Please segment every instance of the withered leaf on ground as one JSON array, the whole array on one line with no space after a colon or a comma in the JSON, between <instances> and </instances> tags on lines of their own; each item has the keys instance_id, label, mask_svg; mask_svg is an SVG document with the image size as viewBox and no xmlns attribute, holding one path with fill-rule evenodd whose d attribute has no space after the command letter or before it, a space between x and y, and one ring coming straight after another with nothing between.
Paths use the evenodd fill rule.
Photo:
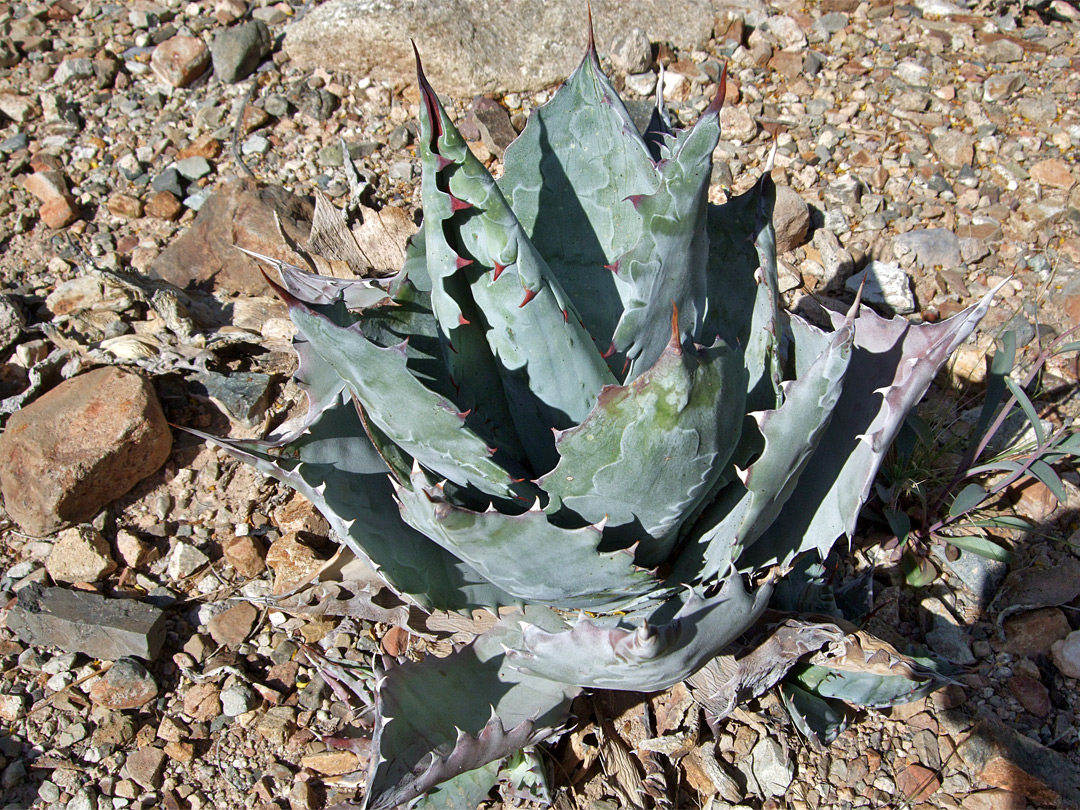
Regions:
<instances>
[{"instance_id":1,"label":"withered leaf on ground","mask_svg":"<svg viewBox=\"0 0 1080 810\"><path fill-rule=\"evenodd\" d=\"M843 641L844 632L833 623L813 623L790 619L782 624L765 642L740 659L727 655L717 656L687 681L694 697L718 720L727 717L740 702L762 694L780 681L803 656L821 649L825 644L834 645Z\"/></svg>"}]
</instances>

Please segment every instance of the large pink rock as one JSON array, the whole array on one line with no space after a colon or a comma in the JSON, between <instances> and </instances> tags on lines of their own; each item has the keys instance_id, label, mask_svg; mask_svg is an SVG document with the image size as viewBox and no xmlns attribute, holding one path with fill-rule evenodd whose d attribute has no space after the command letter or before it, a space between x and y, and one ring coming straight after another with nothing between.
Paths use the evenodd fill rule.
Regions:
<instances>
[{"instance_id":1,"label":"large pink rock","mask_svg":"<svg viewBox=\"0 0 1080 810\"><path fill-rule=\"evenodd\" d=\"M184 88L200 77L210 67L211 55L209 49L201 40L195 37L177 35L159 44L155 49L150 60L151 68L160 79L173 87Z\"/></svg>"},{"instance_id":2,"label":"large pink rock","mask_svg":"<svg viewBox=\"0 0 1080 810\"><path fill-rule=\"evenodd\" d=\"M8 513L25 532L34 535L46 535L70 524L91 520L99 510L161 467L170 454L172 437L153 387L138 374L114 367L96 369L65 382L13 415L0 438L0 486Z\"/></svg>"},{"instance_id":3,"label":"large pink rock","mask_svg":"<svg viewBox=\"0 0 1080 810\"><path fill-rule=\"evenodd\" d=\"M173 241L153 262L149 274L183 288L191 286L208 290L252 296L273 295L256 260L243 253L238 247L296 264L304 262L290 250L281 238L276 218L289 238L301 243L307 242L314 204L278 186L264 186L246 178L233 178L223 183L204 203L191 227L179 238Z\"/></svg>"}]
</instances>

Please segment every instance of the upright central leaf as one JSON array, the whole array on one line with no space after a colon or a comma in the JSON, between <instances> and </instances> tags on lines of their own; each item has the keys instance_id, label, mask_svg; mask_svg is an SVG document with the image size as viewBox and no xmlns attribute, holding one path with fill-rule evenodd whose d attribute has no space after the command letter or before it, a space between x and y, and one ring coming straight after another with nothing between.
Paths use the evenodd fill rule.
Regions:
<instances>
[{"instance_id":1,"label":"upright central leaf","mask_svg":"<svg viewBox=\"0 0 1080 810\"><path fill-rule=\"evenodd\" d=\"M525 232L495 181L469 150L420 71L419 76L422 98L421 133L425 194L425 236L429 271L433 279L432 303L437 320L450 339L451 353L459 353L466 344L476 365L484 362L483 353L474 347L478 332L486 341L510 406L511 418L534 470L542 473L556 464L552 429L564 429L580 422L590 411L602 386L615 381L572 303ZM463 376L474 369L462 367Z\"/></svg>"},{"instance_id":2,"label":"upright central leaf","mask_svg":"<svg viewBox=\"0 0 1080 810\"><path fill-rule=\"evenodd\" d=\"M551 101L535 111L521 135L506 151L500 184L524 228L564 288L580 308L585 325L601 349L608 348L625 304L611 272L617 262L642 236L642 220L633 203L634 196L653 194L659 185L659 176L644 142L613 87L600 70L595 50L591 46L585 58ZM621 359L612 363L619 369L624 364Z\"/></svg>"},{"instance_id":3,"label":"upright central leaf","mask_svg":"<svg viewBox=\"0 0 1080 810\"><path fill-rule=\"evenodd\" d=\"M644 225L640 240L617 261L616 280L626 306L613 338L613 347L626 353L631 362L628 379L633 379L651 367L664 349L667 340L665 316L674 305L680 317L679 334L694 340L702 339L700 328L706 307L709 240L707 229L707 198L712 162L711 157L720 137L719 110L722 105L725 85L723 81L714 102L691 129L679 132L671 145L661 144L660 185L655 193L632 199Z\"/></svg>"}]
</instances>

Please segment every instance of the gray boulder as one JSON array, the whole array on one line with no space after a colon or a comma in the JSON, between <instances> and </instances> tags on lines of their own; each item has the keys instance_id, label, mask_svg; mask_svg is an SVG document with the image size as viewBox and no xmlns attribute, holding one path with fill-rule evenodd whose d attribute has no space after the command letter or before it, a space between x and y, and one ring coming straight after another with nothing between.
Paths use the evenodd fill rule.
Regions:
<instances>
[{"instance_id":1,"label":"gray boulder","mask_svg":"<svg viewBox=\"0 0 1080 810\"><path fill-rule=\"evenodd\" d=\"M236 83L244 80L254 71L265 56L269 54L272 48L272 37L266 24L259 19L239 26L222 30L216 34L210 48L214 71L220 80L227 83Z\"/></svg>"},{"instance_id":2,"label":"gray boulder","mask_svg":"<svg viewBox=\"0 0 1080 810\"><path fill-rule=\"evenodd\" d=\"M583 58L587 35L585 4L521 0L505 10L484 0L330 0L313 9L287 31L284 48L294 63L304 69L320 67L381 79L412 81L415 73L411 39L420 51L426 72L438 92L462 96L501 92L538 90L564 80ZM675 4L661 0L641 0L632 4L594 4L593 15L597 44L611 43L615 35L637 28L644 29L652 41L668 41L684 47L701 46L710 38L715 13L709 0L684 0Z\"/></svg>"}]
</instances>

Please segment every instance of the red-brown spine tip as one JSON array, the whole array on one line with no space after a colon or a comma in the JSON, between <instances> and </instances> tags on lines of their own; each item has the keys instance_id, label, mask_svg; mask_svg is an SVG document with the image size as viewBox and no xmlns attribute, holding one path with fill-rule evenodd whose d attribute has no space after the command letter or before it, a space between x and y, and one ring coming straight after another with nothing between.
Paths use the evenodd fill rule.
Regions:
<instances>
[{"instance_id":1,"label":"red-brown spine tip","mask_svg":"<svg viewBox=\"0 0 1080 810\"><path fill-rule=\"evenodd\" d=\"M458 270L473 264L473 260L469 259L459 256L457 256L455 260L455 265Z\"/></svg>"},{"instance_id":2,"label":"red-brown spine tip","mask_svg":"<svg viewBox=\"0 0 1080 810\"><path fill-rule=\"evenodd\" d=\"M447 193L450 198L452 212L456 212L473 208L472 204L457 197L451 193Z\"/></svg>"},{"instance_id":3,"label":"red-brown spine tip","mask_svg":"<svg viewBox=\"0 0 1080 810\"><path fill-rule=\"evenodd\" d=\"M722 67L722 71L720 76L718 89L710 104L702 114L702 118L713 113L719 114L725 102L726 96L727 74L727 63L725 62Z\"/></svg>"},{"instance_id":4,"label":"red-brown spine tip","mask_svg":"<svg viewBox=\"0 0 1080 810\"><path fill-rule=\"evenodd\" d=\"M492 282L493 281L497 281L506 268L506 266L497 262L494 263Z\"/></svg>"},{"instance_id":5,"label":"red-brown spine tip","mask_svg":"<svg viewBox=\"0 0 1080 810\"><path fill-rule=\"evenodd\" d=\"M459 312L458 315L458 321L459 325L468 325L471 323L463 314Z\"/></svg>"},{"instance_id":6,"label":"red-brown spine tip","mask_svg":"<svg viewBox=\"0 0 1080 810\"><path fill-rule=\"evenodd\" d=\"M417 47L414 41L410 40L414 51L417 71L417 80L423 104L431 121L433 140L443 135L442 123L439 113L439 107L436 94L425 76ZM432 151L436 151L434 141Z\"/></svg>"},{"instance_id":7,"label":"red-brown spine tip","mask_svg":"<svg viewBox=\"0 0 1080 810\"><path fill-rule=\"evenodd\" d=\"M591 3L587 3L587 32L588 36L587 41L587 55L592 61L598 65L599 63L595 45L594 28L591 7Z\"/></svg>"},{"instance_id":8,"label":"red-brown spine tip","mask_svg":"<svg viewBox=\"0 0 1080 810\"><path fill-rule=\"evenodd\" d=\"M602 358L606 360L614 355L616 351L616 346L613 340L609 347L606 351L601 354Z\"/></svg>"},{"instance_id":9,"label":"red-brown spine tip","mask_svg":"<svg viewBox=\"0 0 1080 810\"><path fill-rule=\"evenodd\" d=\"M522 301L519 305L519 308L522 308L530 302L537 295L537 290L533 290L526 288L524 297Z\"/></svg>"},{"instance_id":10,"label":"red-brown spine tip","mask_svg":"<svg viewBox=\"0 0 1080 810\"><path fill-rule=\"evenodd\" d=\"M616 259L616 261L610 264L604 265L604 268L616 274L619 272L620 261Z\"/></svg>"},{"instance_id":11,"label":"red-brown spine tip","mask_svg":"<svg viewBox=\"0 0 1080 810\"><path fill-rule=\"evenodd\" d=\"M678 306L673 300L672 303L673 312L671 322L672 335L671 336L671 347L674 352L681 355L681 340L679 326Z\"/></svg>"}]
</instances>

